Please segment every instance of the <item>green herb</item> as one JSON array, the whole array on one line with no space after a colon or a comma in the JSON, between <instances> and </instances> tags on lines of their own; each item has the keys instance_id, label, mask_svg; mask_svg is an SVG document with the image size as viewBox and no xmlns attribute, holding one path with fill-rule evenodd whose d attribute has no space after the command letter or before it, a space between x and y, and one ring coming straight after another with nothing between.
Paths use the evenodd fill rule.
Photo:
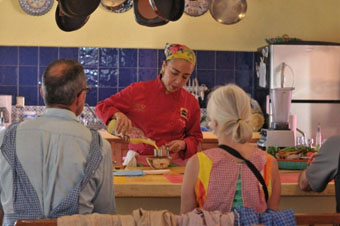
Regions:
<instances>
[{"instance_id":1,"label":"green herb","mask_svg":"<svg viewBox=\"0 0 340 226\"><path fill-rule=\"evenodd\" d=\"M276 155L280 150L280 148L279 147L269 146L271 147L266 147L266 149L267 153L268 153L275 157L276 159Z\"/></svg>"}]
</instances>

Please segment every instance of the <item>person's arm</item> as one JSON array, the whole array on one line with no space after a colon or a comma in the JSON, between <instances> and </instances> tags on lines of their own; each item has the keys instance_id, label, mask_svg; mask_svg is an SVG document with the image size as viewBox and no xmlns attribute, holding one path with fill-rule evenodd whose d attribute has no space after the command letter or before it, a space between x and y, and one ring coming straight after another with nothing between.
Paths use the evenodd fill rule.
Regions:
<instances>
[{"instance_id":1,"label":"person's arm","mask_svg":"<svg viewBox=\"0 0 340 226\"><path fill-rule=\"evenodd\" d=\"M189 159L185 168L185 171L182 185L181 190L181 213L183 214L191 211L197 207L198 205L195 195L195 187L198 175L199 169L199 163L197 155L194 155Z\"/></svg>"},{"instance_id":2,"label":"person's arm","mask_svg":"<svg viewBox=\"0 0 340 226\"><path fill-rule=\"evenodd\" d=\"M115 200L113 182L112 168L111 149L110 145L105 139L101 138L103 142L103 158L101 164L98 168L96 173L100 175L96 195L93 203L94 207L94 212L98 213L109 214L116 213Z\"/></svg>"},{"instance_id":3,"label":"person's arm","mask_svg":"<svg viewBox=\"0 0 340 226\"><path fill-rule=\"evenodd\" d=\"M268 204L268 208L272 209L276 211L279 210L279 206L281 191L281 184L279 170L277 160L272 156L270 156L271 160L272 170L271 168L272 179L271 184L272 188L272 192L267 204Z\"/></svg>"},{"instance_id":4,"label":"person's arm","mask_svg":"<svg viewBox=\"0 0 340 226\"><path fill-rule=\"evenodd\" d=\"M329 182L334 179L338 172L339 163L340 145L340 135L336 135L338 136L333 136L328 138L323 144L311 164L307 168L307 169L302 172L299 177L299 187L303 190L307 191L311 191L322 192L326 187Z\"/></svg>"},{"instance_id":5,"label":"person's arm","mask_svg":"<svg viewBox=\"0 0 340 226\"><path fill-rule=\"evenodd\" d=\"M312 190L308 182L306 175L306 170L304 170L300 173L298 183L299 181L299 188L304 191L310 191Z\"/></svg>"}]
</instances>

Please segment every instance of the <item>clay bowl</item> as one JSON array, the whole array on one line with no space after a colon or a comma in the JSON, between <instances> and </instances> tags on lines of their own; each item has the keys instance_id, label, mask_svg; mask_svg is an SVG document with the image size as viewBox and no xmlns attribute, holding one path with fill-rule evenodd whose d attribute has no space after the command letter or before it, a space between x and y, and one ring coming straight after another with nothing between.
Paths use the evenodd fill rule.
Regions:
<instances>
[{"instance_id":1,"label":"clay bowl","mask_svg":"<svg viewBox=\"0 0 340 226\"><path fill-rule=\"evenodd\" d=\"M147 158L146 159L147 163L149 164L151 168L156 169L164 169L168 168L171 162L171 158L169 157L149 157Z\"/></svg>"}]
</instances>

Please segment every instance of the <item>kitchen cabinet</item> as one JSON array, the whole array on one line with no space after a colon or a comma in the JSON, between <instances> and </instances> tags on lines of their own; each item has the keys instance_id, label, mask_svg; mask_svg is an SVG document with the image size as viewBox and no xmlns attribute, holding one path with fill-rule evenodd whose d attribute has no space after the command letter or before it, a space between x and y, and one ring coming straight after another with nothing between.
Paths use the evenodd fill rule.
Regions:
<instances>
[{"instance_id":1,"label":"kitchen cabinet","mask_svg":"<svg viewBox=\"0 0 340 226\"><path fill-rule=\"evenodd\" d=\"M114 136L110 134L105 130L100 130L99 132L103 138L109 141L111 146L112 154L112 161L115 161L117 167L122 165L122 157L125 156L128 150L128 144L123 142L119 137ZM199 147L199 151L200 151L215 147L219 144L218 143L216 136L211 132L203 132L203 140L200 145ZM255 146L257 141L260 137L259 133L253 133L253 136L250 142L254 144Z\"/></svg>"}]
</instances>

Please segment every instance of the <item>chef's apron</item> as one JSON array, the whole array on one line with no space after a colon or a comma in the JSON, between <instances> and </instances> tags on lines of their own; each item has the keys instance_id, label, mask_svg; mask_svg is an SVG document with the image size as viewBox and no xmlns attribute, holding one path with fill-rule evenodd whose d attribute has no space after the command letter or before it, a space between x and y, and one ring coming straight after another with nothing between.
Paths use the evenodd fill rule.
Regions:
<instances>
[{"instance_id":1,"label":"chef's apron","mask_svg":"<svg viewBox=\"0 0 340 226\"><path fill-rule=\"evenodd\" d=\"M6 130L1 148L2 153L11 167L13 178L13 203L14 213L4 213L4 226L14 225L15 221L19 219L55 218L66 215L79 214L78 207L79 193L87 184L99 165L103 157L100 150L101 143L100 136L97 131L91 129L92 138L90 146L90 150L84 176L81 180L69 194L50 212L48 216L44 216L41 208L39 199L37 194L29 180L16 154L16 130L19 123L16 123L9 126Z\"/></svg>"}]
</instances>

